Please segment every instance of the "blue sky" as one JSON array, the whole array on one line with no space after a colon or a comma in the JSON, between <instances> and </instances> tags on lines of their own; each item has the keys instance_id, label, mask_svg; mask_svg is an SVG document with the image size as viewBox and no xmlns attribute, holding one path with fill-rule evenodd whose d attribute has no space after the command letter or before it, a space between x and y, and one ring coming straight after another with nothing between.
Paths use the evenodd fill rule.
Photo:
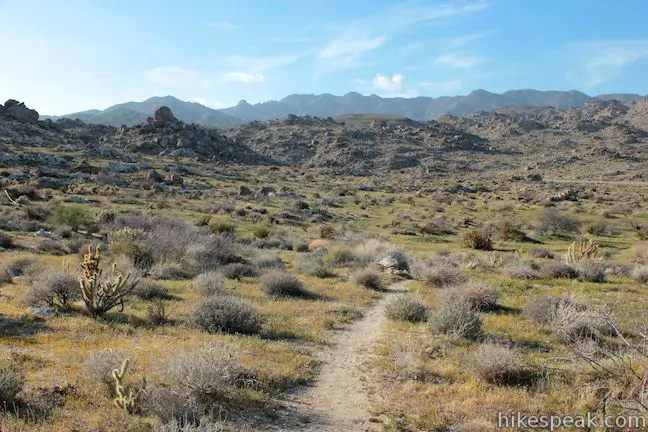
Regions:
<instances>
[{"instance_id":1,"label":"blue sky","mask_svg":"<svg viewBox=\"0 0 648 432\"><path fill-rule=\"evenodd\" d=\"M648 1L642 0L415 0L399 1L377 0L178 0L0 0L0 99L16 98L45 114L62 114L157 96L171 95L215 108L231 106L243 98L252 103L282 98L292 93L329 93L341 95L351 91L388 97L439 96L466 94L477 88L500 93L509 89L578 90L591 94L619 92L648 93Z\"/></svg>"}]
</instances>

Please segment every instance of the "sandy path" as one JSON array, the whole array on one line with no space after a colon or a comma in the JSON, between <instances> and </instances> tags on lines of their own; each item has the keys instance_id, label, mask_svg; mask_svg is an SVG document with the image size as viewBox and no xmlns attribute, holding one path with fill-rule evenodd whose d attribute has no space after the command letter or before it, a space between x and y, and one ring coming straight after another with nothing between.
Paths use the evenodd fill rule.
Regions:
<instances>
[{"instance_id":1,"label":"sandy path","mask_svg":"<svg viewBox=\"0 0 648 432\"><path fill-rule=\"evenodd\" d=\"M281 413L279 422L269 430L281 431L346 432L379 430L379 420L371 416L372 396L376 381L367 363L374 355L374 349L386 323L385 312L386 304L404 291L406 282L399 282L390 286L385 295L379 302L366 312L364 317L338 333L332 346L323 351L320 358L324 363L318 379L314 385L291 396L286 411Z\"/></svg>"}]
</instances>

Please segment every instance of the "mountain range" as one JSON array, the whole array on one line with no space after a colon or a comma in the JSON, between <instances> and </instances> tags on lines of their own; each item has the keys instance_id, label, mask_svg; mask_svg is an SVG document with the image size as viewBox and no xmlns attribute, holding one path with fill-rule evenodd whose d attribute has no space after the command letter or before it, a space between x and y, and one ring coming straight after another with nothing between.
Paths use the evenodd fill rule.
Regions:
<instances>
[{"instance_id":1,"label":"mountain range","mask_svg":"<svg viewBox=\"0 0 648 432\"><path fill-rule=\"evenodd\" d=\"M296 94L290 95L281 100L252 104L242 99L236 106L223 109L213 109L194 102L186 102L171 96L153 97L141 102L129 102L112 106L104 110L92 110L52 117L43 116L40 118L64 118L79 119L87 123L113 125L134 125L144 122L157 107L167 106L173 111L177 118L187 123L195 123L207 127L228 128L252 121L262 121L285 117L291 114L324 117L352 114L379 114L400 116L419 121L425 121L435 119L445 115L464 116L507 106L552 107L559 109L577 108L592 100L618 100L624 102L630 102L643 97L636 94L611 94L592 96L576 91L559 91L513 90L499 94L481 90L476 90L467 95L448 97L383 98L374 94L367 96L353 92L340 96L329 94Z\"/></svg>"}]
</instances>

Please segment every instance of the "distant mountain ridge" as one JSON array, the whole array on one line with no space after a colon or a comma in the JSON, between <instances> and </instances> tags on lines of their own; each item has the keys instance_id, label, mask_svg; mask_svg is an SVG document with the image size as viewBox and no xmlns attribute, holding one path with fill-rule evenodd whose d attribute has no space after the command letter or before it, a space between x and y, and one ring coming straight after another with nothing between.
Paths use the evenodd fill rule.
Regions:
<instances>
[{"instance_id":1,"label":"distant mountain ridge","mask_svg":"<svg viewBox=\"0 0 648 432\"><path fill-rule=\"evenodd\" d=\"M291 114L324 117L352 114L380 114L406 117L419 121L433 120L445 115L465 116L479 112L511 106L542 107L550 106L561 110L580 107L591 100L609 100L614 99L624 102L630 102L642 98L637 94L612 94L592 96L576 91L542 91L526 89L508 91L501 94L493 93L483 90L476 90L465 96L442 97L384 98L374 94L366 96L353 92L340 96L329 94L292 94L281 100L252 104L243 100L233 107L215 110L194 102L186 102L171 96L150 98L142 102L129 102L113 106L103 111L92 110L50 118L77 118L87 123L95 123L119 126L123 124L129 126L141 123L157 108L164 105L170 107L178 119L188 123L195 123L208 127L227 128L252 121L262 121L285 117Z\"/></svg>"}]
</instances>

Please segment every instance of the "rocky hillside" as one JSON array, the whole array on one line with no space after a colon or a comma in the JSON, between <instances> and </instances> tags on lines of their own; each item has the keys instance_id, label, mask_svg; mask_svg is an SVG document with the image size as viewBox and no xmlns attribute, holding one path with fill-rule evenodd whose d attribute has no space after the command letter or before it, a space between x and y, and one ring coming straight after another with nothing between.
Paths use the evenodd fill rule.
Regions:
<instances>
[{"instance_id":1,"label":"rocky hillside","mask_svg":"<svg viewBox=\"0 0 648 432\"><path fill-rule=\"evenodd\" d=\"M461 131L450 124L433 121L421 123L406 119L373 117L369 122L363 121L363 116L351 116L337 119L289 115L286 119L263 122L254 122L228 130L226 135L237 143L244 143L257 152L282 163L321 168L331 168L355 174L370 175L379 169L398 170L408 168L433 165L442 160L459 158L463 155L493 152L487 140L473 134Z\"/></svg>"}]
</instances>

